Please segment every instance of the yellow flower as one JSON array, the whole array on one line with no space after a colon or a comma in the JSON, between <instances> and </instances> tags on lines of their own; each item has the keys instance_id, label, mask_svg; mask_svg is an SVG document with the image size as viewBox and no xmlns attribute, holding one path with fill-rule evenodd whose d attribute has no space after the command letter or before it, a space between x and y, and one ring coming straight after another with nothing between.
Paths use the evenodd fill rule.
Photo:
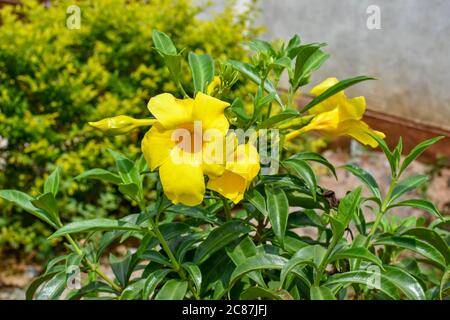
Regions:
<instances>
[{"instance_id":1,"label":"yellow flower","mask_svg":"<svg viewBox=\"0 0 450 320\"><path fill-rule=\"evenodd\" d=\"M146 134L141 145L144 156L151 170L158 168L161 182L166 196L174 203L181 203L191 206L197 205L202 202L205 190L204 174L213 177L221 175L225 169L219 164L209 161L204 161L204 149L210 149L211 145L217 145L217 141L223 141L229 127L228 121L224 114L224 110L230 104L199 92L194 99L177 99L170 94L165 93L154 97L148 102L148 108L155 117L157 121ZM214 133L210 139L206 139L204 134L207 130Z\"/></svg>"},{"instance_id":2,"label":"yellow flower","mask_svg":"<svg viewBox=\"0 0 450 320\"><path fill-rule=\"evenodd\" d=\"M214 91L215 89L221 85L221 80L219 76L214 76L213 81L208 85L207 90L207 92L210 96Z\"/></svg>"},{"instance_id":3,"label":"yellow flower","mask_svg":"<svg viewBox=\"0 0 450 320\"><path fill-rule=\"evenodd\" d=\"M208 189L215 191L236 203L242 200L245 192L254 178L256 177L260 169L260 157L255 147L251 144L240 144L228 155L225 166L225 170L223 174L217 177L210 177L207 185Z\"/></svg>"},{"instance_id":4,"label":"yellow flower","mask_svg":"<svg viewBox=\"0 0 450 320\"><path fill-rule=\"evenodd\" d=\"M309 114L315 117L305 126L286 135L286 140L290 140L305 132L312 131L318 131L323 134L330 136L340 136L347 135L352 137L362 143L375 148L379 144L368 133L374 134L382 138L386 136L381 132L370 129L368 125L361 120L366 108L366 104L364 96L348 99L343 91L341 91L315 106L309 110ZM319 95L338 82L337 78L328 78L309 92L317 97Z\"/></svg>"},{"instance_id":5,"label":"yellow flower","mask_svg":"<svg viewBox=\"0 0 450 320\"><path fill-rule=\"evenodd\" d=\"M143 126L150 126L157 121L154 119L135 119L131 117L123 115L120 115L115 117L107 118L94 122L89 122L88 124L93 127L109 135L116 135L125 134L138 127Z\"/></svg>"}]
</instances>

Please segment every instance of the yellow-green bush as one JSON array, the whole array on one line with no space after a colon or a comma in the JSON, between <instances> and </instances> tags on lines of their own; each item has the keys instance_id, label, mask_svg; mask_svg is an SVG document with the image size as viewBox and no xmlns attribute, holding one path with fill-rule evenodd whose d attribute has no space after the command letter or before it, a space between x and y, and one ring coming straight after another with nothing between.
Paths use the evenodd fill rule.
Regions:
<instances>
[{"instance_id":1,"label":"yellow-green bush","mask_svg":"<svg viewBox=\"0 0 450 320\"><path fill-rule=\"evenodd\" d=\"M0 189L21 189L36 193L55 164L61 168L65 183L60 201L65 205L63 215L67 220L77 212L77 216L95 217L113 214L120 215L133 209L113 195L116 190L101 183L82 185L75 180L66 180L89 168L108 168L113 162L106 149L113 144L127 154L138 154L141 131L130 137L103 138L87 126L87 122L103 118L113 114L126 114L138 117L147 117L146 103L152 95L164 91L174 91L174 86L157 52L152 49L151 30L156 28L169 34L179 47L211 54L221 58L243 59L246 51L240 44L259 33L246 12L238 14L230 4L221 12L206 19L199 19L198 14L206 10L206 6L197 5L188 0L172 1L87 0L76 2L81 10L81 29L66 28L67 8L74 1L52 1L48 8L37 2L28 1L22 6L7 6L0 10L0 136L8 140L7 146L0 149ZM0 245L2 249L23 247L30 249L43 242L40 224L4 202L0 202ZM186 67L186 84L190 83L190 75ZM23 237L24 229L28 237Z\"/></svg>"}]
</instances>

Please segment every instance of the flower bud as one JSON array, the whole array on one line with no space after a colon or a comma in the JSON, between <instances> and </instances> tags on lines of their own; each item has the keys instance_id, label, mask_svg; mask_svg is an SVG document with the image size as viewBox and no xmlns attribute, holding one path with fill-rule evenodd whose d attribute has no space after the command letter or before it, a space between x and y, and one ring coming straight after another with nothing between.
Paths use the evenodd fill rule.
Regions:
<instances>
[{"instance_id":1,"label":"flower bud","mask_svg":"<svg viewBox=\"0 0 450 320\"><path fill-rule=\"evenodd\" d=\"M89 122L88 124L93 127L99 130L108 135L118 135L125 134L138 127L143 126L151 126L157 119L135 119L131 117L123 115L107 118L94 122Z\"/></svg>"}]
</instances>

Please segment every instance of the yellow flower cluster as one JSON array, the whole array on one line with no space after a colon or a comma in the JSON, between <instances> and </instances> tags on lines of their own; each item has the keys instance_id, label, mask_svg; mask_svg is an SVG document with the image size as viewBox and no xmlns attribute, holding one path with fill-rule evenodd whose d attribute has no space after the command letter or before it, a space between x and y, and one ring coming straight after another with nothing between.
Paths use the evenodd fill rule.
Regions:
<instances>
[{"instance_id":1,"label":"yellow flower cluster","mask_svg":"<svg viewBox=\"0 0 450 320\"><path fill-rule=\"evenodd\" d=\"M312 120L305 126L286 135L286 140L290 140L298 136L303 133L310 131L317 131L325 135L336 137L346 135L350 136L362 143L370 146L374 148L378 145L375 139L370 136L370 134L379 136L381 139L386 136L381 132L370 129L368 125L361 120L366 108L366 102L364 96L348 99L343 90L334 95L310 109L309 114L313 116ZM337 78L329 78L312 89L310 93L317 97L338 82Z\"/></svg>"}]
</instances>

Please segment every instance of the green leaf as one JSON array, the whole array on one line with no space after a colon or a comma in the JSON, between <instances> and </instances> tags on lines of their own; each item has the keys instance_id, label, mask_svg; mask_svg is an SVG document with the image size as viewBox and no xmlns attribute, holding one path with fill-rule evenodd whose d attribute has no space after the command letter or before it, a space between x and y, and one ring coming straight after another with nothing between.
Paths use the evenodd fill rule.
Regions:
<instances>
[{"instance_id":1,"label":"green leaf","mask_svg":"<svg viewBox=\"0 0 450 320\"><path fill-rule=\"evenodd\" d=\"M208 84L212 82L214 77L214 62L211 56L207 54L198 55L192 52L190 52L188 56L189 63L191 70L193 79L194 87L194 96L198 92L206 93L206 89Z\"/></svg>"},{"instance_id":2,"label":"green leaf","mask_svg":"<svg viewBox=\"0 0 450 320\"><path fill-rule=\"evenodd\" d=\"M119 300L134 300L138 299L142 296L142 292L146 279L140 279L136 281L127 286L122 292L119 298Z\"/></svg>"},{"instance_id":3,"label":"green leaf","mask_svg":"<svg viewBox=\"0 0 450 320\"><path fill-rule=\"evenodd\" d=\"M259 129L270 128L274 126L276 124L283 121L296 117L300 115L298 111L296 110L291 109L287 109L275 115L260 123L257 127Z\"/></svg>"},{"instance_id":4,"label":"green leaf","mask_svg":"<svg viewBox=\"0 0 450 320\"><path fill-rule=\"evenodd\" d=\"M59 168L57 168L49 175L44 184L44 193L48 193L50 192L56 197L59 187L60 181L60 177Z\"/></svg>"},{"instance_id":5,"label":"green leaf","mask_svg":"<svg viewBox=\"0 0 450 320\"><path fill-rule=\"evenodd\" d=\"M233 60L227 60L226 63L230 64L233 68L258 85L261 83L261 79L258 74L258 72L256 68L250 64L239 61ZM275 99L280 105L284 110L284 106L278 94L276 89L271 82L267 79L264 84L264 90L270 93L275 93Z\"/></svg>"},{"instance_id":6,"label":"green leaf","mask_svg":"<svg viewBox=\"0 0 450 320\"><path fill-rule=\"evenodd\" d=\"M257 286L253 286L255 287L250 287L246 289L242 292L240 296L240 300L259 300L263 299L270 300L293 300L292 296L285 290L280 290L268 289Z\"/></svg>"},{"instance_id":7,"label":"green leaf","mask_svg":"<svg viewBox=\"0 0 450 320\"><path fill-rule=\"evenodd\" d=\"M368 172L361 168L357 166L352 164L348 164L343 166L344 169L350 172L354 175L362 182L368 187L371 192L375 197L377 199L380 201L381 197L379 187L376 181L372 175Z\"/></svg>"},{"instance_id":8,"label":"green leaf","mask_svg":"<svg viewBox=\"0 0 450 320\"><path fill-rule=\"evenodd\" d=\"M95 219L80 221L73 222L66 225L59 229L48 238L53 239L63 235L76 233L96 231L118 230L139 231L143 230L138 226L128 223L124 221L108 219L100 218L99 219Z\"/></svg>"},{"instance_id":9,"label":"green leaf","mask_svg":"<svg viewBox=\"0 0 450 320\"><path fill-rule=\"evenodd\" d=\"M246 113L244 105L241 99L240 98L236 98L233 102L231 106L231 110L239 119L241 121L245 123L251 120L251 117Z\"/></svg>"},{"instance_id":10,"label":"green leaf","mask_svg":"<svg viewBox=\"0 0 450 320\"><path fill-rule=\"evenodd\" d=\"M403 195L417 188L423 184L428 181L428 177L424 175L413 175L400 182L394 187L389 203L391 203Z\"/></svg>"},{"instance_id":11,"label":"green leaf","mask_svg":"<svg viewBox=\"0 0 450 320\"><path fill-rule=\"evenodd\" d=\"M109 150L110 154L112 155L116 162L117 169L121 178L123 183L126 184L134 183L139 186L141 182L141 177L139 171L135 165L134 162L129 159L123 155L113 150Z\"/></svg>"},{"instance_id":12,"label":"green leaf","mask_svg":"<svg viewBox=\"0 0 450 320\"><path fill-rule=\"evenodd\" d=\"M261 193L259 192L255 189L250 189L245 195L245 199L249 202L260 212L265 216L268 216L268 212L267 212L265 200Z\"/></svg>"},{"instance_id":13,"label":"green leaf","mask_svg":"<svg viewBox=\"0 0 450 320\"><path fill-rule=\"evenodd\" d=\"M292 86L295 90L299 87L308 83L311 75L311 72L320 68L321 65L329 58L329 54L326 54L319 49L324 45L322 44L310 44L301 46L296 49L297 52L294 73L293 77L290 80Z\"/></svg>"},{"instance_id":14,"label":"green leaf","mask_svg":"<svg viewBox=\"0 0 450 320\"><path fill-rule=\"evenodd\" d=\"M417 281L411 276L405 272L398 272L398 269L392 270L395 268L386 266L387 271L386 273L369 271L364 270L354 271L332 275L326 280L326 285L332 285L337 284L346 285L356 283L367 286L370 289L376 289L381 291L393 299L398 300L399 298L397 289L401 290L409 299L424 299L423 291Z\"/></svg>"},{"instance_id":15,"label":"green leaf","mask_svg":"<svg viewBox=\"0 0 450 320\"><path fill-rule=\"evenodd\" d=\"M409 229L405 231L400 235L405 236L412 236L419 239L424 241L436 248L442 255L445 259L445 262L447 265L450 264L450 250L448 245L444 239L435 231L428 228L412 228L414 229Z\"/></svg>"},{"instance_id":16,"label":"green leaf","mask_svg":"<svg viewBox=\"0 0 450 320\"><path fill-rule=\"evenodd\" d=\"M96 179L101 180L106 182L110 182L116 184L122 183L122 180L119 175L116 174L106 170L98 168L96 168L84 172L73 179L77 180L87 178L92 179Z\"/></svg>"},{"instance_id":17,"label":"green leaf","mask_svg":"<svg viewBox=\"0 0 450 320\"><path fill-rule=\"evenodd\" d=\"M105 283L97 281L93 281L95 282L91 282L87 285L78 290L72 291L66 298L66 299L71 300L76 300L81 298L89 294L94 293L96 294L100 292L109 293L115 293L115 292L110 286Z\"/></svg>"},{"instance_id":18,"label":"green leaf","mask_svg":"<svg viewBox=\"0 0 450 320\"><path fill-rule=\"evenodd\" d=\"M150 299L156 288L161 282L172 270L167 269L163 269L161 270L157 270L153 272L148 276L144 285L143 295L143 299L145 300Z\"/></svg>"},{"instance_id":19,"label":"green leaf","mask_svg":"<svg viewBox=\"0 0 450 320\"><path fill-rule=\"evenodd\" d=\"M412 300L425 300L425 294L422 287L416 279L411 275L405 271L400 268L391 266L385 266L386 271L382 275L388 279L402 292L406 295L406 297Z\"/></svg>"},{"instance_id":20,"label":"green leaf","mask_svg":"<svg viewBox=\"0 0 450 320\"><path fill-rule=\"evenodd\" d=\"M314 172L311 167L306 161L298 159L289 159L281 162L281 164L287 169L293 170L295 173L297 175L304 180L310 190L314 200L316 199L317 179Z\"/></svg>"},{"instance_id":21,"label":"green leaf","mask_svg":"<svg viewBox=\"0 0 450 320\"><path fill-rule=\"evenodd\" d=\"M408 236L393 236L381 238L375 241L375 245L384 245L398 247L410 250L422 255L431 261L445 268L446 266L446 260L442 254L433 246L422 240L418 239Z\"/></svg>"},{"instance_id":22,"label":"green leaf","mask_svg":"<svg viewBox=\"0 0 450 320\"><path fill-rule=\"evenodd\" d=\"M271 188L266 185L266 196L268 216L274 233L277 238L280 242L282 247L284 246L284 237L286 230L289 212L289 205L287 197L285 193L282 189L276 188Z\"/></svg>"},{"instance_id":23,"label":"green leaf","mask_svg":"<svg viewBox=\"0 0 450 320\"><path fill-rule=\"evenodd\" d=\"M399 174L400 175L412 162L430 146L435 143L444 138L443 136L439 136L422 142L413 148L410 152L405 158L400 169Z\"/></svg>"},{"instance_id":24,"label":"green leaf","mask_svg":"<svg viewBox=\"0 0 450 320\"><path fill-rule=\"evenodd\" d=\"M51 272L46 273L35 278L33 280L30 284L26 290L25 295L26 299L28 300L32 300L37 289L45 282L49 280L59 273L63 268L64 270L64 266L58 266L60 267Z\"/></svg>"},{"instance_id":25,"label":"green leaf","mask_svg":"<svg viewBox=\"0 0 450 320\"><path fill-rule=\"evenodd\" d=\"M409 200L405 200L389 206L388 209L405 206L417 208L425 211L438 217L442 219L443 217L442 215L436 206L431 202L427 200L423 199L411 199Z\"/></svg>"},{"instance_id":26,"label":"green leaf","mask_svg":"<svg viewBox=\"0 0 450 320\"><path fill-rule=\"evenodd\" d=\"M175 46L170 37L166 34L158 30L154 29L153 29L152 33L152 37L153 43L155 47L161 54L168 55L175 55L177 54L177 50Z\"/></svg>"},{"instance_id":27,"label":"green leaf","mask_svg":"<svg viewBox=\"0 0 450 320\"><path fill-rule=\"evenodd\" d=\"M370 132L371 133L366 133L375 140L378 144L378 145L381 149L385 155L390 165L391 171L392 176L396 176L396 161L393 154L390 150L385 141L374 133Z\"/></svg>"},{"instance_id":28,"label":"green leaf","mask_svg":"<svg viewBox=\"0 0 450 320\"><path fill-rule=\"evenodd\" d=\"M331 216L330 220L334 238L340 239L344 233L345 230L348 226L356 210L359 206L360 199L361 193L361 187L358 187L357 189L349 193L341 200L337 210L337 214Z\"/></svg>"},{"instance_id":29,"label":"green leaf","mask_svg":"<svg viewBox=\"0 0 450 320\"><path fill-rule=\"evenodd\" d=\"M371 253L368 249L361 247L354 247L346 249L345 249L335 252L329 257L328 262L329 263L337 260L344 259L359 259L368 261L373 263L381 268L383 268L382 262L378 257Z\"/></svg>"},{"instance_id":30,"label":"green leaf","mask_svg":"<svg viewBox=\"0 0 450 320\"><path fill-rule=\"evenodd\" d=\"M187 281L182 281L174 279L170 279L172 280L167 281L157 294L155 298L155 300L182 300L184 297L186 293L188 285Z\"/></svg>"},{"instance_id":31,"label":"green leaf","mask_svg":"<svg viewBox=\"0 0 450 320\"><path fill-rule=\"evenodd\" d=\"M116 278L117 279L121 286L125 287L127 284L129 279L128 276L130 274L129 269L132 258L132 256L128 255L121 259L119 259L113 255L111 253L109 257L109 262L112 270Z\"/></svg>"},{"instance_id":32,"label":"green leaf","mask_svg":"<svg viewBox=\"0 0 450 320\"><path fill-rule=\"evenodd\" d=\"M58 299L63 292L66 286L66 274L65 272L61 272L57 274L42 286L36 296L37 301L38 300L54 300Z\"/></svg>"},{"instance_id":33,"label":"green leaf","mask_svg":"<svg viewBox=\"0 0 450 320\"><path fill-rule=\"evenodd\" d=\"M257 270L266 269L275 269L279 270L283 268L283 267L288 261L287 259L280 256L275 255L271 254L259 254L246 259L243 263L242 263L236 267L231 276L230 281L230 289L236 280L244 275L249 272Z\"/></svg>"},{"instance_id":34,"label":"green leaf","mask_svg":"<svg viewBox=\"0 0 450 320\"><path fill-rule=\"evenodd\" d=\"M248 233L252 230L248 225L241 221L236 220L225 223L212 231L204 242L200 244L196 250L193 262L196 264L200 264L203 262L212 254L225 246L242 235Z\"/></svg>"},{"instance_id":35,"label":"green leaf","mask_svg":"<svg viewBox=\"0 0 450 320\"><path fill-rule=\"evenodd\" d=\"M32 204L38 208L43 210L48 214L52 221L59 225L60 224L59 220L58 207L56 200L53 193L49 192L47 193L39 196L34 200L31 201Z\"/></svg>"},{"instance_id":36,"label":"green leaf","mask_svg":"<svg viewBox=\"0 0 450 320\"><path fill-rule=\"evenodd\" d=\"M197 292L200 292L201 288L202 280L202 276L200 268L195 264L190 262L185 262L187 263L183 263L183 267L185 268L188 273L190 277L193 281L197 290Z\"/></svg>"},{"instance_id":37,"label":"green leaf","mask_svg":"<svg viewBox=\"0 0 450 320\"><path fill-rule=\"evenodd\" d=\"M32 204L33 198L27 194L16 190L0 190L0 198L11 202L43 221L47 223L51 226L56 229L58 228L58 221L55 221L53 214L48 213L43 210L36 207Z\"/></svg>"},{"instance_id":38,"label":"green leaf","mask_svg":"<svg viewBox=\"0 0 450 320\"><path fill-rule=\"evenodd\" d=\"M288 274L295 268L303 267L307 265L314 266L312 267L316 268L316 266L312 259L313 259L313 257L306 259L302 256L294 256L283 266L280 277L280 288L282 287L285 281Z\"/></svg>"},{"instance_id":39,"label":"green leaf","mask_svg":"<svg viewBox=\"0 0 450 320\"><path fill-rule=\"evenodd\" d=\"M125 184L119 184L119 191L123 194L127 196L133 200L137 201L139 196L139 186L134 183L129 183Z\"/></svg>"},{"instance_id":40,"label":"green leaf","mask_svg":"<svg viewBox=\"0 0 450 320\"><path fill-rule=\"evenodd\" d=\"M312 286L310 289L310 294L311 300L336 300L336 298L334 294L332 292L330 288L322 286L320 287L316 286Z\"/></svg>"},{"instance_id":41,"label":"green leaf","mask_svg":"<svg viewBox=\"0 0 450 320\"><path fill-rule=\"evenodd\" d=\"M360 82L370 80L374 80L374 78L365 76L360 76L356 77L340 81L315 98L306 105L301 111L301 113L304 113L309 110L316 105L322 102L330 97L347 88Z\"/></svg>"},{"instance_id":42,"label":"green leaf","mask_svg":"<svg viewBox=\"0 0 450 320\"><path fill-rule=\"evenodd\" d=\"M319 154L312 152L304 151L306 152L301 152L294 155L289 158L290 159L294 159L310 161L316 162L321 164L328 168L333 174L337 180L337 176L336 171L333 165L325 158Z\"/></svg>"}]
</instances>

